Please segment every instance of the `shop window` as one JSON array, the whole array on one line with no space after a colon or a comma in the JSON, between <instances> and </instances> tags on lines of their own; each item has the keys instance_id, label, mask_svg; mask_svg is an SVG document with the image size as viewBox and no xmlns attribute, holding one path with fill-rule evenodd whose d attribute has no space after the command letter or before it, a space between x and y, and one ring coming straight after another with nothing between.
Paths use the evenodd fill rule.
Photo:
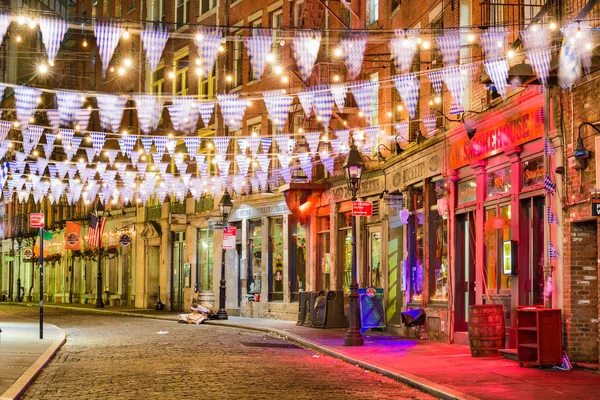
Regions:
<instances>
[{"instance_id":1,"label":"shop window","mask_svg":"<svg viewBox=\"0 0 600 400\"><path fill-rule=\"evenodd\" d=\"M448 225L446 216L442 216L436 207L430 211L429 220L430 265L429 275L430 285L430 299L434 301L448 301L448 244L447 240L448 234Z\"/></svg>"},{"instance_id":2,"label":"shop window","mask_svg":"<svg viewBox=\"0 0 600 400\"><path fill-rule=\"evenodd\" d=\"M249 267L247 285L248 293L261 293L262 283L262 235L261 220L253 220L249 222L249 243L248 241Z\"/></svg>"},{"instance_id":3,"label":"shop window","mask_svg":"<svg viewBox=\"0 0 600 400\"><path fill-rule=\"evenodd\" d=\"M306 246L306 229L300 222L294 221L292 226L293 226L290 244L291 249L290 253L291 257L290 262L290 273L292 297L292 301L298 301L298 292L306 291L306 255L307 251Z\"/></svg>"},{"instance_id":4,"label":"shop window","mask_svg":"<svg viewBox=\"0 0 600 400\"><path fill-rule=\"evenodd\" d=\"M497 293L511 288L511 231L510 227L511 213L511 205L507 205L486 210L485 234L486 242L486 278L488 290L492 293Z\"/></svg>"},{"instance_id":5,"label":"shop window","mask_svg":"<svg viewBox=\"0 0 600 400\"><path fill-rule=\"evenodd\" d=\"M382 277L381 258L381 232L378 228L378 230L374 230L369 232L369 245L370 261L369 265L370 269L370 286L374 287L379 288L383 287Z\"/></svg>"},{"instance_id":6,"label":"shop window","mask_svg":"<svg viewBox=\"0 0 600 400\"><path fill-rule=\"evenodd\" d=\"M423 225L424 221L423 205L424 201L423 187L411 189L410 209L411 213L408 223L408 260L408 264L407 269L409 274L410 288L410 302L421 302L424 286L424 271L423 258L424 241L423 243L424 229Z\"/></svg>"},{"instance_id":7,"label":"shop window","mask_svg":"<svg viewBox=\"0 0 600 400\"><path fill-rule=\"evenodd\" d=\"M510 180L510 166L493 172L488 172L487 177L487 193L488 197L493 196L506 194L506 193L510 192L511 185Z\"/></svg>"},{"instance_id":8,"label":"shop window","mask_svg":"<svg viewBox=\"0 0 600 400\"><path fill-rule=\"evenodd\" d=\"M543 157L539 157L534 159L523 162L522 166L523 170L523 187L527 187L532 186L539 185L543 184L544 178L544 172Z\"/></svg>"},{"instance_id":9,"label":"shop window","mask_svg":"<svg viewBox=\"0 0 600 400\"><path fill-rule=\"evenodd\" d=\"M330 290L330 274L331 268L330 245L330 217L319 217L317 221L318 227L318 244L319 278L318 288L322 290Z\"/></svg>"},{"instance_id":10,"label":"shop window","mask_svg":"<svg viewBox=\"0 0 600 400\"><path fill-rule=\"evenodd\" d=\"M269 300L272 301L283 300L283 221L283 217L274 217L269 219L269 263L268 267L269 271Z\"/></svg>"},{"instance_id":11,"label":"shop window","mask_svg":"<svg viewBox=\"0 0 600 400\"><path fill-rule=\"evenodd\" d=\"M466 181L460 182L459 181L457 191L458 201L458 205L470 203L476 201L476 179L471 179Z\"/></svg>"},{"instance_id":12,"label":"shop window","mask_svg":"<svg viewBox=\"0 0 600 400\"><path fill-rule=\"evenodd\" d=\"M352 234L351 230L352 224L352 217L351 212L339 213L339 235L341 243L340 246L342 251L342 255L341 259L343 275L342 278L342 289L348 293L351 282L352 264Z\"/></svg>"},{"instance_id":13,"label":"shop window","mask_svg":"<svg viewBox=\"0 0 600 400\"><path fill-rule=\"evenodd\" d=\"M199 277L199 289L202 291L213 291L213 275L214 239L213 230L203 229L198 231L198 243L197 248L199 271L198 275Z\"/></svg>"}]
</instances>

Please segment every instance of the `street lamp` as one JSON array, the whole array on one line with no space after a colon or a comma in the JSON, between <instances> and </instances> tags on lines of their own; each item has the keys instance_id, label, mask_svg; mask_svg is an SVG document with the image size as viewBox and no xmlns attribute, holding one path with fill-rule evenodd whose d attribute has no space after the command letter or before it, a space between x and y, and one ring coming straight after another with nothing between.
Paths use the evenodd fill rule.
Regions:
<instances>
[{"instance_id":1,"label":"street lamp","mask_svg":"<svg viewBox=\"0 0 600 400\"><path fill-rule=\"evenodd\" d=\"M352 281L350 286L349 301L349 328L345 338L345 346L360 346L364 345L363 337L360 331L359 322L358 296L357 266L356 243L356 217L352 214L352 238L351 277ZM347 183L352 196L352 202L356 201L356 194L359 189L361 177L364 165L361 155L356 146L352 144L345 162L344 167Z\"/></svg>"},{"instance_id":2,"label":"street lamp","mask_svg":"<svg viewBox=\"0 0 600 400\"><path fill-rule=\"evenodd\" d=\"M222 243L221 277L220 284L219 308L217 315L217 319L222 320L228 320L228 315L226 309L226 291L225 268L225 263L226 251ZM219 208L223 225L223 234L226 228L229 216L233 207L233 204L229 192L225 191L219 203Z\"/></svg>"},{"instance_id":3,"label":"street lamp","mask_svg":"<svg viewBox=\"0 0 600 400\"><path fill-rule=\"evenodd\" d=\"M95 308L104 308L104 303L102 297L102 280L101 257L101 242L100 230L101 222L104 210L104 206L101 201L98 201L96 208L96 212L97 220L96 224L97 238L97 256L98 260L97 265L97 298Z\"/></svg>"},{"instance_id":4,"label":"street lamp","mask_svg":"<svg viewBox=\"0 0 600 400\"><path fill-rule=\"evenodd\" d=\"M18 246L19 262L18 266L17 289L17 295L15 301L18 302L22 302L23 300L22 296L21 295L21 271L23 259L22 252L22 246L23 236L22 238L23 233L19 230L17 234L18 234L17 240Z\"/></svg>"}]
</instances>

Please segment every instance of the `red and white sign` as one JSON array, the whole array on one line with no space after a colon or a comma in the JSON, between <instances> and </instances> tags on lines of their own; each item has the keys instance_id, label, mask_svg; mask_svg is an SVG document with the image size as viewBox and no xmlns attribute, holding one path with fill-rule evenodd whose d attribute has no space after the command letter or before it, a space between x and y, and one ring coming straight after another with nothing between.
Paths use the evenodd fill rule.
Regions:
<instances>
[{"instance_id":1,"label":"red and white sign","mask_svg":"<svg viewBox=\"0 0 600 400\"><path fill-rule=\"evenodd\" d=\"M372 209L373 207L372 202L366 201L354 201L353 204L352 215L355 216L372 216Z\"/></svg>"},{"instance_id":2,"label":"red and white sign","mask_svg":"<svg viewBox=\"0 0 600 400\"><path fill-rule=\"evenodd\" d=\"M235 226L228 226L223 228L223 243L222 248L226 250L229 249L235 249L236 245L236 234L237 234Z\"/></svg>"},{"instance_id":3,"label":"red and white sign","mask_svg":"<svg viewBox=\"0 0 600 400\"><path fill-rule=\"evenodd\" d=\"M42 228L45 226L44 223L44 214L42 213L30 213L30 227L33 228Z\"/></svg>"}]
</instances>

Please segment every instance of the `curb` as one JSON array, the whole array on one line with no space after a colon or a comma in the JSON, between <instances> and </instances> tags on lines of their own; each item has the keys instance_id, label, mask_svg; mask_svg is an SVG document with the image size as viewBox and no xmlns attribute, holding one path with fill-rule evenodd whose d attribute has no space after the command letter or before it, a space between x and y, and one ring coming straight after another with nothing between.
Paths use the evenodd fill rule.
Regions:
<instances>
[{"instance_id":1,"label":"curb","mask_svg":"<svg viewBox=\"0 0 600 400\"><path fill-rule=\"evenodd\" d=\"M46 350L4 393L0 395L0 400L11 400L18 399L30 385L41 371L52 359L66 341L66 333L60 328L53 325L59 332L59 338L52 343Z\"/></svg>"},{"instance_id":2,"label":"curb","mask_svg":"<svg viewBox=\"0 0 600 400\"><path fill-rule=\"evenodd\" d=\"M331 349L316 344L292 333L273 328L247 325L226 322L222 322L214 320L202 322L208 325L246 329L275 334L288 341L294 342L304 347L341 360L347 363L358 366L366 370L377 373L408 385L426 393L441 399L454 400L474 400L478 398L435 383L423 378L421 378L409 373L403 373L401 375L363 361L357 360Z\"/></svg>"}]
</instances>

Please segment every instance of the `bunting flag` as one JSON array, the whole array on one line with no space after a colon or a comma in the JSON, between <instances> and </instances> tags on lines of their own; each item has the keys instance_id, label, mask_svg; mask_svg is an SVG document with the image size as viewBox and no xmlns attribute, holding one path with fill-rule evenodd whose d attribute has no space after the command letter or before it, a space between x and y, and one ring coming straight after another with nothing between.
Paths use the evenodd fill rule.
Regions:
<instances>
[{"instance_id":1,"label":"bunting flag","mask_svg":"<svg viewBox=\"0 0 600 400\"><path fill-rule=\"evenodd\" d=\"M361 70L368 37L365 33L361 32L359 33L350 33L349 36L345 37L340 40L340 46L343 52L343 59L346 67L348 80L355 80L360 74Z\"/></svg>"},{"instance_id":2,"label":"bunting flag","mask_svg":"<svg viewBox=\"0 0 600 400\"><path fill-rule=\"evenodd\" d=\"M0 120L0 144L5 144L4 141L13 125L13 123L9 121Z\"/></svg>"},{"instance_id":3,"label":"bunting flag","mask_svg":"<svg viewBox=\"0 0 600 400\"><path fill-rule=\"evenodd\" d=\"M564 42L568 42L578 63L585 71L588 75L590 73L592 50L593 46L590 44L593 43L592 31L588 23L580 21L581 22L572 22L568 24L561 29L564 37ZM562 57L562 50L561 52L561 59Z\"/></svg>"},{"instance_id":4,"label":"bunting flag","mask_svg":"<svg viewBox=\"0 0 600 400\"><path fill-rule=\"evenodd\" d=\"M349 129L346 129L342 130L338 130L334 131L335 134L337 138L340 142L340 150L344 152L348 151L350 147L349 144L349 137L350 131Z\"/></svg>"},{"instance_id":5,"label":"bunting flag","mask_svg":"<svg viewBox=\"0 0 600 400\"><path fill-rule=\"evenodd\" d=\"M312 132L314 133L305 133L304 136L308 145L309 149L309 152L314 153L316 153L318 150L321 133L317 132Z\"/></svg>"},{"instance_id":6,"label":"bunting flag","mask_svg":"<svg viewBox=\"0 0 600 400\"><path fill-rule=\"evenodd\" d=\"M118 140L121 150L122 154L126 155L127 157L131 157L131 153L136 142L137 142L138 136L136 135L127 135Z\"/></svg>"},{"instance_id":7,"label":"bunting flag","mask_svg":"<svg viewBox=\"0 0 600 400\"><path fill-rule=\"evenodd\" d=\"M85 148L86 156L90 164L91 163L92 163L96 154L96 149L92 147L93 148Z\"/></svg>"},{"instance_id":8,"label":"bunting flag","mask_svg":"<svg viewBox=\"0 0 600 400\"><path fill-rule=\"evenodd\" d=\"M174 155L175 149L177 144L177 140L175 139L170 139L168 140L167 141L166 148L168 152L168 153L172 158Z\"/></svg>"},{"instance_id":9,"label":"bunting flag","mask_svg":"<svg viewBox=\"0 0 600 400\"><path fill-rule=\"evenodd\" d=\"M371 122L371 118L378 111L376 108L379 85L379 81L363 81L354 86L351 87L351 91L359 108L364 114L365 119L370 123Z\"/></svg>"},{"instance_id":10,"label":"bunting flag","mask_svg":"<svg viewBox=\"0 0 600 400\"><path fill-rule=\"evenodd\" d=\"M379 150L377 148L378 142L378 138L380 135L380 131L378 126L371 126L373 127L368 127L364 128L364 135L366 136L365 145L365 150L369 151L370 152L375 150Z\"/></svg>"},{"instance_id":11,"label":"bunting flag","mask_svg":"<svg viewBox=\"0 0 600 400\"><path fill-rule=\"evenodd\" d=\"M480 36L481 41L485 54L486 60L490 60L497 59L504 57L504 53L506 48L507 43L507 32L505 27L490 27L483 31Z\"/></svg>"},{"instance_id":12,"label":"bunting flag","mask_svg":"<svg viewBox=\"0 0 600 400\"><path fill-rule=\"evenodd\" d=\"M281 132L284 129L286 121L288 117L290 107L293 101L293 97L285 95L285 91L281 90L275 90L271 91L267 91L263 93L263 98L270 120L276 125Z\"/></svg>"},{"instance_id":13,"label":"bunting flag","mask_svg":"<svg viewBox=\"0 0 600 400\"><path fill-rule=\"evenodd\" d=\"M342 84L331 85L330 90L334 101L340 113L344 113L343 112L345 106L347 91L347 86Z\"/></svg>"},{"instance_id":14,"label":"bunting flag","mask_svg":"<svg viewBox=\"0 0 600 400\"><path fill-rule=\"evenodd\" d=\"M76 125L80 126L79 127L79 131L83 132L87 131L92 110L89 108L84 108L76 110L75 115L75 119Z\"/></svg>"},{"instance_id":15,"label":"bunting flag","mask_svg":"<svg viewBox=\"0 0 600 400\"><path fill-rule=\"evenodd\" d=\"M172 124L175 131L189 134L195 132L199 116L199 111L197 103L194 99L194 96L186 96L182 97L173 97L173 105L167 107L170 115Z\"/></svg>"},{"instance_id":16,"label":"bunting flag","mask_svg":"<svg viewBox=\"0 0 600 400\"><path fill-rule=\"evenodd\" d=\"M38 173L40 177L44 174L45 170L48 165L49 160L46 158L38 157L36 161L37 163L38 169Z\"/></svg>"},{"instance_id":17,"label":"bunting flag","mask_svg":"<svg viewBox=\"0 0 600 400\"><path fill-rule=\"evenodd\" d=\"M550 193L554 193L556 189L556 187L552 180L548 174L545 175L544 184L544 188L546 192Z\"/></svg>"},{"instance_id":18,"label":"bunting flag","mask_svg":"<svg viewBox=\"0 0 600 400\"><path fill-rule=\"evenodd\" d=\"M396 30L394 38L390 40L390 47L392 59L394 62L398 71L403 74L408 73L411 67L413 59L417 49L417 41L419 33L417 30Z\"/></svg>"},{"instance_id":19,"label":"bunting flag","mask_svg":"<svg viewBox=\"0 0 600 400\"><path fill-rule=\"evenodd\" d=\"M41 16L39 20L39 25L42 38L46 51L50 65L53 65L56 56L58 52L64 36L68 29L68 21L63 18L57 18L48 16Z\"/></svg>"},{"instance_id":20,"label":"bunting flag","mask_svg":"<svg viewBox=\"0 0 600 400\"><path fill-rule=\"evenodd\" d=\"M258 80L262 78L267 61L267 57L271 50L273 43L273 33L266 29L257 29L255 28L251 30L253 36L246 37L244 41L248 52L248 56L254 79Z\"/></svg>"},{"instance_id":21,"label":"bunting flag","mask_svg":"<svg viewBox=\"0 0 600 400\"><path fill-rule=\"evenodd\" d=\"M263 153L268 153L271 146L272 142L273 139L269 137L261 137L261 142Z\"/></svg>"},{"instance_id":22,"label":"bunting flag","mask_svg":"<svg viewBox=\"0 0 600 400\"><path fill-rule=\"evenodd\" d=\"M56 136L57 135L45 133L46 140L46 144L44 145L43 145L45 157L49 159L50 158L54 148L54 143Z\"/></svg>"},{"instance_id":23,"label":"bunting flag","mask_svg":"<svg viewBox=\"0 0 600 400\"><path fill-rule=\"evenodd\" d=\"M289 172L289 166L291 161L291 157L289 155L285 154L277 154L278 159L281 166L281 170L288 170Z\"/></svg>"},{"instance_id":24,"label":"bunting flag","mask_svg":"<svg viewBox=\"0 0 600 400\"><path fill-rule=\"evenodd\" d=\"M311 91L304 91L306 92L301 92L297 93L298 98L304 110L306 118L308 119L310 118L314 103L314 93Z\"/></svg>"},{"instance_id":25,"label":"bunting flag","mask_svg":"<svg viewBox=\"0 0 600 400\"><path fill-rule=\"evenodd\" d=\"M400 96L406 107L411 119L414 119L418 103L420 85L415 74L408 74L404 75L396 75L392 77L396 88L399 92Z\"/></svg>"},{"instance_id":26,"label":"bunting flag","mask_svg":"<svg viewBox=\"0 0 600 400\"><path fill-rule=\"evenodd\" d=\"M63 147L64 148L71 146L72 139L75 133L75 131L71 129L59 129L59 134L60 134Z\"/></svg>"},{"instance_id":27,"label":"bunting flag","mask_svg":"<svg viewBox=\"0 0 600 400\"><path fill-rule=\"evenodd\" d=\"M267 189L267 183L268 173L263 171L256 171L256 175L262 191L266 191Z\"/></svg>"},{"instance_id":28,"label":"bunting flag","mask_svg":"<svg viewBox=\"0 0 600 400\"><path fill-rule=\"evenodd\" d=\"M268 154L258 154L256 157L260 167L262 171L267 172L268 172L269 167L270 163L270 159Z\"/></svg>"},{"instance_id":29,"label":"bunting flag","mask_svg":"<svg viewBox=\"0 0 600 400\"><path fill-rule=\"evenodd\" d=\"M133 167L137 167L139 158L140 156L140 152L137 150L133 151L131 151L130 155L131 163Z\"/></svg>"},{"instance_id":30,"label":"bunting flag","mask_svg":"<svg viewBox=\"0 0 600 400\"><path fill-rule=\"evenodd\" d=\"M459 66L454 66L443 69L443 80L452 96L453 100L452 104L458 109L462 109L462 103L464 95L464 91L466 86L466 76L462 70Z\"/></svg>"},{"instance_id":31,"label":"bunting flag","mask_svg":"<svg viewBox=\"0 0 600 400\"><path fill-rule=\"evenodd\" d=\"M549 30L544 24L535 24L522 31L521 35L529 62L538 77L538 79L542 85L546 86L550 69L551 53L551 35Z\"/></svg>"},{"instance_id":32,"label":"bunting flag","mask_svg":"<svg viewBox=\"0 0 600 400\"><path fill-rule=\"evenodd\" d=\"M238 138L237 140L241 155L245 155L246 151L248 147L248 143L247 139Z\"/></svg>"},{"instance_id":33,"label":"bunting flag","mask_svg":"<svg viewBox=\"0 0 600 400\"><path fill-rule=\"evenodd\" d=\"M296 31L293 40L292 45L294 56L298 69L303 80L307 82L310 77L319 51L322 34L320 30L302 30L300 31Z\"/></svg>"},{"instance_id":34,"label":"bunting flag","mask_svg":"<svg viewBox=\"0 0 600 400\"><path fill-rule=\"evenodd\" d=\"M554 247L551 242L548 242L549 249L549 258L558 258L559 256L558 252Z\"/></svg>"},{"instance_id":35,"label":"bunting flag","mask_svg":"<svg viewBox=\"0 0 600 400\"><path fill-rule=\"evenodd\" d=\"M196 154L201 142L201 138L197 137L184 137L184 141L188 154L192 155Z\"/></svg>"},{"instance_id":36,"label":"bunting flag","mask_svg":"<svg viewBox=\"0 0 600 400\"><path fill-rule=\"evenodd\" d=\"M329 142L330 143L333 155L336 155L340 153L341 147L341 140L339 139L330 139Z\"/></svg>"},{"instance_id":37,"label":"bunting flag","mask_svg":"<svg viewBox=\"0 0 600 400\"><path fill-rule=\"evenodd\" d=\"M73 121L75 121L75 117L77 110L81 109L83 105L83 101L82 97L80 93L74 92L57 91L56 94L57 106L59 113L60 119L60 123L65 126L69 125Z\"/></svg>"},{"instance_id":38,"label":"bunting flag","mask_svg":"<svg viewBox=\"0 0 600 400\"><path fill-rule=\"evenodd\" d=\"M551 207L549 206L547 206L547 215L548 223L551 224L555 224L558 222L551 210Z\"/></svg>"},{"instance_id":39,"label":"bunting flag","mask_svg":"<svg viewBox=\"0 0 600 400\"><path fill-rule=\"evenodd\" d=\"M291 172L289 168L282 168L281 170L280 168L280 173L283 180L286 184L289 184L291 181Z\"/></svg>"},{"instance_id":40,"label":"bunting flag","mask_svg":"<svg viewBox=\"0 0 600 400\"><path fill-rule=\"evenodd\" d=\"M243 155L237 154L239 155L235 155L236 162L239 169L239 174L242 176L246 176L246 173L247 175L250 164L250 160L244 155Z\"/></svg>"},{"instance_id":41,"label":"bunting flag","mask_svg":"<svg viewBox=\"0 0 600 400\"><path fill-rule=\"evenodd\" d=\"M508 78L508 74L509 68L508 63L505 58L501 58L502 59L488 60L484 61L485 70L494 84L496 90L501 96L506 101L506 91Z\"/></svg>"},{"instance_id":42,"label":"bunting flag","mask_svg":"<svg viewBox=\"0 0 600 400\"><path fill-rule=\"evenodd\" d=\"M279 152L284 154L288 154L289 150L290 135L275 135L275 140L277 144Z\"/></svg>"},{"instance_id":43,"label":"bunting flag","mask_svg":"<svg viewBox=\"0 0 600 400\"><path fill-rule=\"evenodd\" d=\"M432 117L423 118L422 121L426 135L424 136L428 137L432 137L435 132L436 132L437 128L437 117L435 116L430 116Z\"/></svg>"},{"instance_id":44,"label":"bunting flag","mask_svg":"<svg viewBox=\"0 0 600 400\"><path fill-rule=\"evenodd\" d=\"M580 79L582 75L581 65L576 51L575 44L570 42L572 40L563 39L560 52L558 75L558 82L561 87L566 90L570 89L576 81Z\"/></svg>"},{"instance_id":45,"label":"bunting flag","mask_svg":"<svg viewBox=\"0 0 600 400\"><path fill-rule=\"evenodd\" d=\"M261 142L261 138L257 136L250 136L247 140L252 156L256 156L257 153Z\"/></svg>"},{"instance_id":46,"label":"bunting flag","mask_svg":"<svg viewBox=\"0 0 600 400\"><path fill-rule=\"evenodd\" d=\"M147 154L150 154L153 141L153 138L151 137L140 137L144 150Z\"/></svg>"},{"instance_id":47,"label":"bunting flag","mask_svg":"<svg viewBox=\"0 0 600 400\"><path fill-rule=\"evenodd\" d=\"M0 13L0 45L1 45L8 29L11 23L11 15L4 11Z\"/></svg>"},{"instance_id":48,"label":"bunting flag","mask_svg":"<svg viewBox=\"0 0 600 400\"><path fill-rule=\"evenodd\" d=\"M300 162L300 166L306 175L309 181L312 180L312 166L311 157L309 153L298 153L298 158Z\"/></svg>"},{"instance_id":49,"label":"bunting flag","mask_svg":"<svg viewBox=\"0 0 600 400\"><path fill-rule=\"evenodd\" d=\"M327 170L332 177L334 174L334 158L329 157L322 160Z\"/></svg>"},{"instance_id":50,"label":"bunting flag","mask_svg":"<svg viewBox=\"0 0 600 400\"><path fill-rule=\"evenodd\" d=\"M212 71L215 63L218 52L218 49L222 42L223 38L223 29L215 27L200 27L195 37L195 42L198 52L199 58L201 62L202 71L204 76L208 77Z\"/></svg>"},{"instance_id":51,"label":"bunting flag","mask_svg":"<svg viewBox=\"0 0 600 400\"><path fill-rule=\"evenodd\" d=\"M137 95L134 96L140 129L145 134L151 134L157 129L162 113L162 105L158 97L147 95Z\"/></svg>"},{"instance_id":52,"label":"bunting flag","mask_svg":"<svg viewBox=\"0 0 600 400\"><path fill-rule=\"evenodd\" d=\"M123 32L123 28L121 22L111 21L96 21L94 27L94 32L100 57L102 64L103 77L106 78L106 73L111 60Z\"/></svg>"},{"instance_id":53,"label":"bunting flag","mask_svg":"<svg viewBox=\"0 0 600 400\"><path fill-rule=\"evenodd\" d=\"M217 98L219 103L222 115L225 123L228 128L235 131L240 129L247 105L247 101L240 98L238 92L233 94L217 94Z\"/></svg>"},{"instance_id":54,"label":"bunting flag","mask_svg":"<svg viewBox=\"0 0 600 400\"><path fill-rule=\"evenodd\" d=\"M120 128L125 106L127 101L127 97L117 95L97 94L96 97L99 110L100 120L102 129L111 131L116 134Z\"/></svg>"},{"instance_id":55,"label":"bunting flag","mask_svg":"<svg viewBox=\"0 0 600 400\"><path fill-rule=\"evenodd\" d=\"M436 41L443 60L445 66L453 66L459 64L460 54L460 32L456 29L445 29L443 35L436 35Z\"/></svg>"},{"instance_id":56,"label":"bunting flag","mask_svg":"<svg viewBox=\"0 0 600 400\"><path fill-rule=\"evenodd\" d=\"M430 81L436 95L441 95L442 93L443 75L443 70L436 70L427 73L428 78Z\"/></svg>"},{"instance_id":57,"label":"bunting flag","mask_svg":"<svg viewBox=\"0 0 600 400\"><path fill-rule=\"evenodd\" d=\"M61 125L60 114L59 110L50 109L46 109L48 110L45 110L48 122L52 131L57 132Z\"/></svg>"},{"instance_id":58,"label":"bunting flag","mask_svg":"<svg viewBox=\"0 0 600 400\"><path fill-rule=\"evenodd\" d=\"M549 156L555 154L555 149L550 140L549 139L545 139L544 142L544 149L545 155Z\"/></svg>"},{"instance_id":59,"label":"bunting flag","mask_svg":"<svg viewBox=\"0 0 600 400\"><path fill-rule=\"evenodd\" d=\"M197 105L199 112L205 127L208 127L214 110L215 102L198 102Z\"/></svg>"},{"instance_id":60,"label":"bunting flag","mask_svg":"<svg viewBox=\"0 0 600 400\"><path fill-rule=\"evenodd\" d=\"M154 161L161 161L165 151L167 143L167 137L163 136L154 136L154 142L157 158L155 159L153 158Z\"/></svg>"},{"instance_id":61,"label":"bunting flag","mask_svg":"<svg viewBox=\"0 0 600 400\"><path fill-rule=\"evenodd\" d=\"M36 125L30 125L27 130L22 130L23 138L23 146L27 142L29 142L32 148L35 148L38 144L41 137L44 131L45 127Z\"/></svg>"},{"instance_id":62,"label":"bunting flag","mask_svg":"<svg viewBox=\"0 0 600 400\"><path fill-rule=\"evenodd\" d=\"M27 129L31 119L35 113L37 106L37 101L40 97L42 93L40 90L29 87L21 86L16 86L14 89L16 99L15 104L17 120L19 122L21 129Z\"/></svg>"},{"instance_id":63,"label":"bunting flag","mask_svg":"<svg viewBox=\"0 0 600 400\"><path fill-rule=\"evenodd\" d=\"M394 124L394 127L396 136L401 137L404 141L408 141L409 126L409 122L402 122Z\"/></svg>"},{"instance_id":64,"label":"bunting flag","mask_svg":"<svg viewBox=\"0 0 600 400\"><path fill-rule=\"evenodd\" d=\"M219 172L221 177L225 177L229 175L229 171L231 163L231 161L227 160L223 160L219 162Z\"/></svg>"},{"instance_id":65,"label":"bunting flag","mask_svg":"<svg viewBox=\"0 0 600 400\"><path fill-rule=\"evenodd\" d=\"M214 137L214 142L216 151L223 156L227 156L227 151L231 137L217 137L215 139Z\"/></svg>"},{"instance_id":66,"label":"bunting flag","mask_svg":"<svg viewBox=\"0 0 600 400\"><path fill-rule=\"evenodd\" d=\"M145 52L147 61L151 72L155 72L162 56L163 51L169 38L169 32L168 27L152 23L146 26L142 31L140 35Z\"/></svg>"}]
</instances>

